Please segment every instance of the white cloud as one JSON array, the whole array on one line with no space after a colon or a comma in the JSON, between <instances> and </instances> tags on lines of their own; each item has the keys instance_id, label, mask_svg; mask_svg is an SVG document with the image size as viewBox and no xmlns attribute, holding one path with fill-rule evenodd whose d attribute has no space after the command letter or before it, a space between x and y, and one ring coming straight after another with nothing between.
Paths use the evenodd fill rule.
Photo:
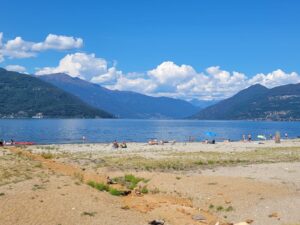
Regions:
<instances>
[{"instance_id":1,"label":"white cloud","mask_svg":"<svg viewBox=\"0 0 300 225\"><path fill-rule=\"evenodd\" d=\"M57 35L53 34L49 34L46 38L44 42L37 43L32 45L32 50L35 51L42 51L51 49L56 50L66 50L76 48L81 48L83 44L83 40L80 38L76 38L68 36Z\"/></svg>"},{"instance_id":2,"label":"white cloud","mask_svg":"<svg viewBox=\"0 0 300 225\"><path fill-rule=\"evenodd\" d=\"M296 72L286 73L280 69L267 74L258 74L251 78L249 78L244 74L236 71L230 72L222 69L218 66L213 66L208 68L203 72L197 72L191 65L178 65L170 61L163 62L154 69L141 73L131 73L125 74L116 68L116 64L109 68L108 63L105 59L95 57L95 54L76 53L67 55L61 59L57 67L46 67L37 71L36 74L39 75L54 73L66 73L74 77L79 77L95 83L100 84L110 89L124 90L129 91L134 91L154 96L166 96L185 99L200 99L204 100L221 99L229 97L241 90L253 84L259 83L268 87L272 87L289 83L296 83L300 82L300 77Z\"/></svg>"},{"instance_id":3,"label":"white cloud","mask_svg":"<svg viewBox=\"0 0 300 225\"><path fill-rule=\"evenodd\" d=\"M191 66L185 65L177 66L174 62L168 61L162 63L155 68L155 69L148 71L148 75L156 80L157 80L158 83L162 84L166 84L175 85L184 81L190 78L196 74L196 72Z\"/></svg>"},{"instance_id":4,"label":"white cloud","mask_svg":"<svg viewBox=\"0 0 300 225\"><path fill-rule=\"evenodd\" d=\"M90 81L94 83L104 84L108 85L117 82L119 78L120 79L122 75L122 71L119 71L115 68L117 67L110 67L106 72L106 73L94 76L92 78Z\"/></svg>"},{"instance_id":5,"label":"white cloud","mask_svg":"<svg viewBox=\"0 0 300 225\"><path fill-rule=\"evenodd\" d=\"M264 85L269 88L280 85L291 83L300 83L300 77L296 72L286 73L281 70L277 70L267 74L259 74L249 79L245 74L234 71L232 72L221 70L219 66L208 67L204 72L198 72L192 67L188 65L176 65L175 63L167 61L159 65L154 69L147 72L139 77L131 77L124 74L118 78L115 84L106 86L111 89L128 90L132 90L155 96L166 96L185 99L191 99L195 98L204 100L221 99L229 97L233 95L239 91L257 83Z\"/></svg>"},{"instance_id":6,"label":"white cloud","mask_svg":"<svg viewBox=\"0 0 300 225\"><path fill-rule=\"evenodd\" d=\"M293 83L300 83L300 76L295 72L293 72L289 74L279 69L267 74L261 74L263 73L258 74L249 80L249 84L254 84L258 83L268 87L271 88L276 86L288 84Z\"/></svg>"},{"instance_id":7,"label":"white cloud","mask_svg":"<svg viewBox=\"0 0 300 225\"><path fill-rule=\"evenodd\" d=\"M17 37L13 39L9 40L5 43L3 43L3 33L0 33L0 62L3 61L5 57L12 58L28 58L36 56L38 52L49 50L67 50L82 47L84 41L80 38L77 38L66 36L61 35L49 34L43 42L36 43L31 41L26 41L21 38L23 37Z\"/></svg>"},{"instance_id":8,"label":"white cloud","mask_svg":"<svg viewBox=\"0 0 300 225\"><path fill-rule=\"evenodd\" d=\"M149 79L140 78L136 78L130 79L123 75L121 75L117 80L115 84L111 85L106 85L106 87L110 89L117 90L132 91L147 94L153 94L155 90L156 90L158 86L156 83Z\"/></svg>"},{"instance_id":9,"label":"white cloud","mask_svg":"<svg viewBox=\"0 0 300 225\"><path fill-rule=\"evenodd\" d=\"M9 71L13 71L22 73L26 73L26 68L22 66L18 65L8 65L4 68Z\"/></svg>"},{"instance_id":10,"label":"white cloud","mask_svg":"<svg viewBox=\"0 0 300 225\"><path fill-rule=\"evenodd\" d=\"M117 71L115 67L108 68L108 64L106 60L101 58L96 58L95 54L76 53L72 54L68 54L60 60L58 67L46 67L38 70L35 74L38 75L42 75L56 73L66 73L74 77L79 77L90 81L91 80L96 83L109 83L117 80L118 76L121 76L121 71Z\"/></svg>"}]
</instances>

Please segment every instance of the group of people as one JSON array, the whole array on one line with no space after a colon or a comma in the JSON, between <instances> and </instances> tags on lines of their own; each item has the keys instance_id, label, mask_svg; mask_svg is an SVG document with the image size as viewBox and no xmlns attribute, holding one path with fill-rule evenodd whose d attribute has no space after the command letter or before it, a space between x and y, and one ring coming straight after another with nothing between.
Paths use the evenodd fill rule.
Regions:
<instances>
[{"instance_id":1,"label":"group of people","mask_svg":"<svg viewBox=\"0 0 300 225\"><path fill-rule=\"evenodd\" d=\"M275 135L271 134L269 136L269 140L276 140L280 139L280 134L278 131ZM252 135L250 134L247 135L247 139L245 134L242 135L242 139L244 142L248 142L246 141L251 142L252 140ZM285 133L284 135L285 139L288 139L288 133ZM262 136L266 141L267 139L268 138L264 135L259 135Z\"/></svg>"},{"instance_id":2,"label":"group of people","mask_svg":"<svg viewBox=\"0 0 300 225\"><path fill-rule=\"evenodd\" d=\"M208 144L216 144L216 143L215 139L214 139L210 141L207 139L201 143Z\"/></svg>"},{"instance_id":3,"label":"group of people","mask_svg":"<svg viewBox=\"0 0 300 225\"><path fill-rule=\"evenodd\" d=\"M118 148L127 148L127 145L125 141L124 141L121 143L120 144L115 140L113 143L113 148L117 149Z\"/></svg>"},{"instance_id":4,"label":"group of people","mask_svg":"<svg viewBox=\"0 0 300 225\"><path fill-rule=\"evenodd\" d=\"M247 135L247 139L245 134L244 133L242 137L244 142L248 141L249 142L253 141L252 140L252 135L250 134Z\"/></svg>"},{"instance_id":5,"label":"group of people","mask_svg":"<svg viewBox=\"0 0 300 225\"><path fill-rule=\"evenodd\" d=\"M16 142L12 139L8 142L4 141L6 140L1 139L0 142L0 146L10 145L14 145L15 143Z\"/></svg>"}]
</instances>

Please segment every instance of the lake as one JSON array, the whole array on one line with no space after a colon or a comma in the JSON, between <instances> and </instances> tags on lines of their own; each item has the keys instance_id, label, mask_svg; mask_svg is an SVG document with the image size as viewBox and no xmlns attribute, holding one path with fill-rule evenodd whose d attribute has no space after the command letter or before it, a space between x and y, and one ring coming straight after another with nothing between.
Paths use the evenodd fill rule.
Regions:
<instances>
[{"instance_id":1,"label":"lake","mask_svg":"<svg viewBox=\"0 0 300 225\"><path fill-rule=\"evenodd\" d=\"M123 141L145 142L152 138L168 140L185 141L189 139L189 136L195 137L196 141L206 139L205 132L209 131L217 134L216 140L228 139L235 140L240 140L243 134L252 134L253 140L258 135L266 135L273 134L277 131L281 132L282 136L287 132L290 138L300 136L300 122L267 122L245 121L210 121L188 120L140 120L118 119L14 119L2 119L0 122L0 139L9 140L12 138L17 141L32 141L39 144L56 143L78 143L82 142L82 137L86 136L86 142L111 142L114 140Z\"/></svg>"}]
</instances>

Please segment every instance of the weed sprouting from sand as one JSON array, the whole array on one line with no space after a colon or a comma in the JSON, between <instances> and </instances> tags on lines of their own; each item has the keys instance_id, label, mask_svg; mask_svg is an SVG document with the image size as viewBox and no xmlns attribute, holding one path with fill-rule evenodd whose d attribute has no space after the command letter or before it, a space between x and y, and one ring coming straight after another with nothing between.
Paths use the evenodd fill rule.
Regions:
<instances>
[{"instance_id":1,"label":"weed sprouting from sand","mask_svg":"<svg viewBox=\"0 0 300 225\"><path fill-rule=\"evenodd\" d=\"M95 188L96 182L92 181L88 181L87 184L88 185L94 188Z\"/></svg>"},{"instance_id":2,"label":"weed sprouting from sand","mask_svg":"<svg viewBox=\"0 0 300 225\"><path fill-rule=\"evenodd\" d=\"M85 212L87 211L84 212L80 215L84 216L88 216L93 217L96 215L96 212Z\"/></svg>"},{"instance_id":3,"label":"weed sprouting from sand","mask_svg":"<svg viewBox=\"0 0 300 225\"><path fill-rule=\"evenodd\" d=\"M232 206L228 206L225 210L226 212L230 212L234 210L234 208Z\"/></svg>"},{"instance_id":4,"label":"weed sprouting from sand","mask_svg":"<svg viewBox=\"0 0 300 225\"><path fill-rule=\"evenodd\" d=\"M120 208L124 210L129 210L131 208L127 205L123 206Z\"/></svg>"},{"instance_id":5,"label":"weed sprouting from sand","mask_svg":"<svg viewBox=\"0 0 300 225\"><path fill-rule=\"evenodd\" d=\"M34 184L32 189L33 191L41 189L45 189L46 188L42 185L36 184Z\"/></svg>"},{"instance_id":6,"label":"weed sprouting from sand","mask_svg":"<svg viewBox=\"0 0 300 225\"><path fill-rule=\"evenodd\" d=\"M96 190L108 192L113 195L118 196L123 195L123 192L118 190L114 188L111 188L110 186L103 183L98 183L93 181L89 181L87 184L93 188L98 189Z\"/></svg>"},{"instance_id":7,"label":"weed sprouting from sand","mask_svg":"<svg viewBox=\"0 0 300 225\"><path fill-rule=\"evenodd\" d=\"M149 193L149 189L148 191L147 186L143 186L141 189L141 193L144 194L145 194Z\"/></svg>"},{"instance_id":8,"label":"weed sprouting from sand","mask_svg":"<svg viewBox=\"0 0 300 225\"><path fill-rule=\"evenodd\" d=\"M48 151L49 152L44 153L46 152L41 153L41 156L45 159L53 159L55 157L54 154L53 154Z\"/></svg>"},{"instance_id":9,"label":"weed sprouting from sand","mask_svg":"<svg viewBox=\"0 0 300 225\"><path fill-rule=\"evenodd\" d=\"M82 173L75 172L74 175L75 178L77 179L82 183L84 181L84 177Z\"/></svg>"},{"instance_id":10,"label":"weed sprouting from sand","mask_svg":"<svg viewBox=\"0 0 300 225\"><path fill-rule=\"evenodd\" d=\"M96 183L95 188L100 191L109 191L109 186L105 184L101 183Z\"/></svg>"},{"instance_id":11,"label":"weed sprouting from sand","mask_svg":"<svg viewBox=\"0 0 300 225\"><path fill-rule=\"evenodd\" d=\"M223 212L221 211L229 212L234 211L234 208L231 206L225 207L221 205L217 206L215 206L212 204L210 204L209 207L210 210L214 210L214 208L216 212Z\"/></svg>"},{"instance_id":12,"label":"weed sprouting from sand","mask_svg":"<svg viewBox=\"0 0 300 225\"><path fill-rule=\"evenodd\" d=\"M123 195L123 192L117 189L113 188L109 188L109 192L110 194L115 196L119 196Z\"/></svg>"},{"instance_id":13,"label":"weed sprouting from sand","mask_svg":"<svg viewBox=\"0 0 300 225\"><path fill-rule=\"evenodd\" d=\"M118 184L126 188L124 189L126 190L119 190L112 186L115 184L110 185L102 183L98 183L94 181L88 181L87 184L88 185L100 191L104 191L110 193L111 195L118 196L123 196L128 194L132 191L127 191L129 190L127 189L132 190L136 188L139 182L143 182L145 183L149 181L143 178L140 178L135 176L131 174L126 174L125 176L121 177L117 177L112 179L114 183ZM139 189L140 193L145 194L149 193L147 186L140 186Z\"/></svg>"},{"instance_id":14,"label":"weed sprouting from sand","mask_svg":"<svg viewBox=\"0 0 300 225\"><path fill-rule=\"evenodd\" d=\"M131 190L132 190L136 187L139 182L141 182L148 183L146 182L150 181L143 178L137 177L131 174L127 174L123 177L117 177L112 179L115 181L115 182L120 184L126 187Z\"/></svg>"},{"instance_id":15,"label":"weed sprouting from sand","mask_svg":"<svg viewBox=\"0 0 300 225\"><path fill-rule=\"evenodd\" d=\"M1 191L0 196L4 196L6 194L2 192Z\"/></svg>"},{"instance_id":16,"label":"weed sprouting from sand","mask_svg":"<svg viewBox=\"0 0 300 225\"><path fill-rule=\"evenodd\" d=\"M216 209L218 211L223 211L224 209L224 207L222 206L217 206Z\"/></svg>"},{"instance_id":17,"label":"weed sprouting from sand","mask_svg":"<svg viewBox=\"0 0 300 225\"><path fill-rule=\"evenodd\" d=\"M38 163L33 166L36 168L42 168L42 163L38 162Z\"/></svg>"},{"instance_id":18,"label":"weed sprouting from sand","mask_svg":"<svg viewBox=\"0 0 300 225\"><path fill-rule=\"evenodd\" d=\"M126 182L130 183L130 184L128 188L130 189L134 189L140 181L144 181L144 178L135 177L135 176L131 174L128 174L124 176L124 178Z\"/></svg>"}]
</instances>

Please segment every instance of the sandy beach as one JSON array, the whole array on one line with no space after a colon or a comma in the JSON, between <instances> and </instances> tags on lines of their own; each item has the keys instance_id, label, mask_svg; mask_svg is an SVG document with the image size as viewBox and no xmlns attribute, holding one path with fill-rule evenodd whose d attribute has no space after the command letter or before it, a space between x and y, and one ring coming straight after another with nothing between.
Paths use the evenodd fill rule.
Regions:
<instances>
[{"instance_id":1,"label":"sandy beach","mask_svg":"<svg viewBox=\"0 0 300 225\"><path fill-rule=\"evenodd\" d=\"M209 144L197 143L177 143L151 146L145 143L127 143L127 149L113 149L112 144L75 144L47 145L24 147L6 147L0 149L0 217L1 225L54 224L68 225L81 224L129 224L139 224L144 225L154 220L161 220L170 225L195 224L220 225L241 223L259 225L300 225L300 139L284 140L278 145L274 141L252 142L237 142ZM139 182L123 182L130 175ZM117 196L124 191L131 191L125 196ZM113 183L107 186L108 176Z\"/></svg>"}]
</instances>

